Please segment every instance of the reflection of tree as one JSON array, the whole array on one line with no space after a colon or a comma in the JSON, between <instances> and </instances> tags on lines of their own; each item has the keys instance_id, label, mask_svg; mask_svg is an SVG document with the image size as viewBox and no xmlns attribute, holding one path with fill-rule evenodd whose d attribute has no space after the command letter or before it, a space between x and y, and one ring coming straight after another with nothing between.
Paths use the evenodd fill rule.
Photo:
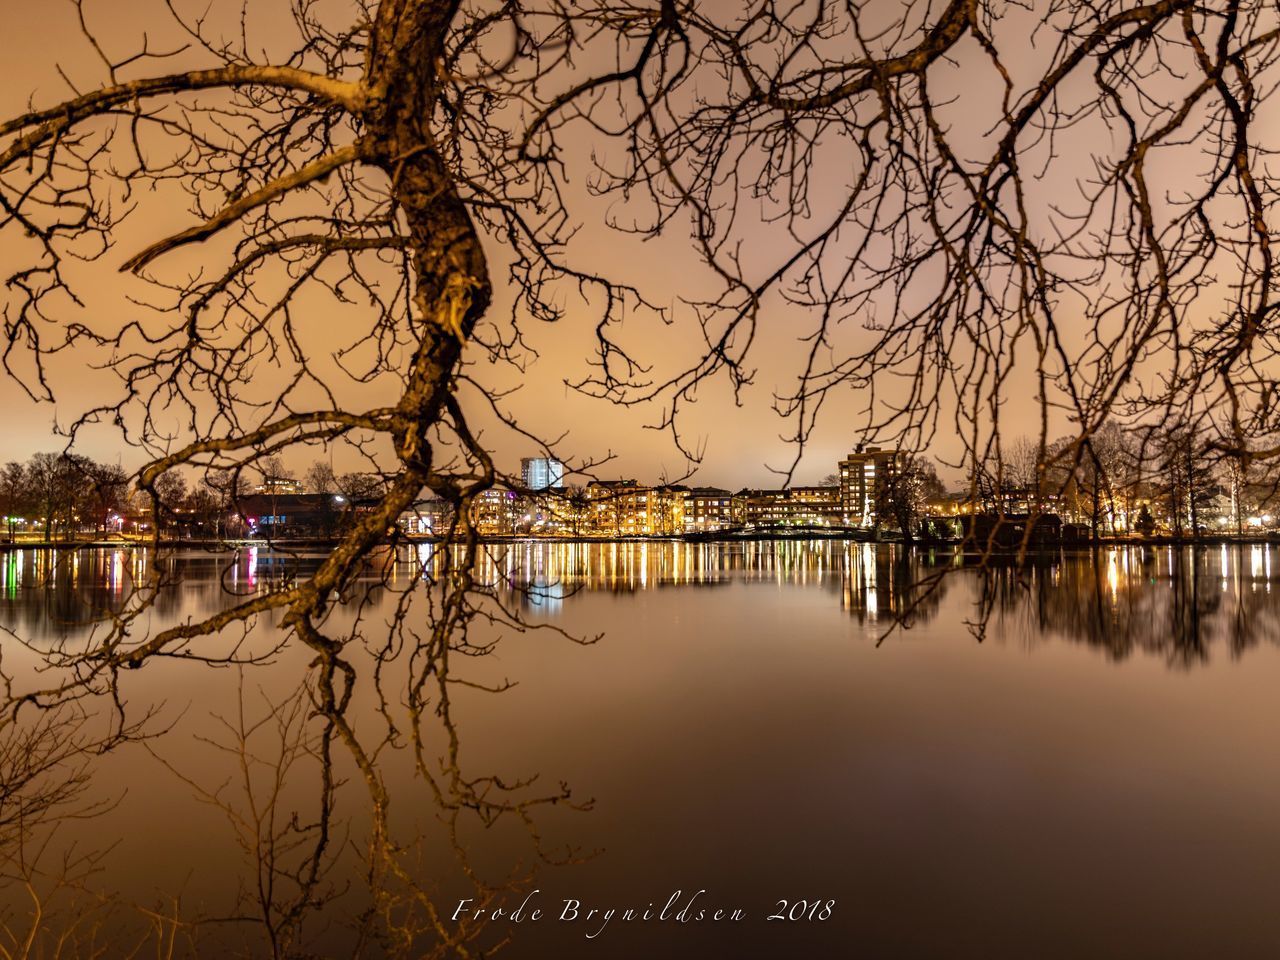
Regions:
<instances>
[{"instance_id":1,"label":"reflection of tree","mask_svg":"<svg viewBox=\"0 0 1280 960\"><path fill-rule=\"evenodd\" d=\"M545 617L579 596L597 592L625 595L650 590L723 586L731 582L766 582L841 591L843 606L861 619L916 625L936 617L950 580L966 574L951 548L915 550L894 545L829 541L777 541L752 543L497 543L483 545L470 578L472 591L500 605L510 604ZM1031 554L1023 566L1012 557L993 557L969 572L979 586L979 608L1024 624L1028 635L1059 634L1083 640L1121 658L1135 651L1166 652L1173 663L1206 660L1213 645L1224 640L1239 653L1266 639L1276 612L1263 562L1271 547L1233 548L1223 560L1218 550L1104 549L1095 553ZM8 628L34 638L68 638L127 610L132 582L144 576L150 552L124 548L117 550L23 551L4 556L0 580L0 610ZM289 585L323 563L323 558L242 551L230 557L191 553L170 560L174 582L154 599L153 611L171 620L195 612L207 617L226 607L229 594L252 598ZM423 544L374 552L357 582L362 590L406 590L424 570L433 580L465 559L464 550Z\"/></svg>"},{"instance_id":2,"label":"reflection of tree","mask_svg":"<svg viewBox=\"0 0 1280 960\"><path fill-rule=\"evenodd\" d=\"M971 580L998 625L1020 637L1058 637L1098 648L1114 659L1149 653L1183 669L1209 660L1216 644L1237 653L1280 634L1280 602L1268 591L1270 551L1111 550L1031 556L1027 565L964 567L960 552L838 541L780 541L770 543L488 544L469 568L466 548L428 544L381 548L368 556L327 626L353 638L325 690L323 673L301 685L268 633L226 637L222 649L204 644L190 654L219 662L263 659L262 672L246 672L238 712L225 713L217 734L204 743L210 757L222 757L226 768L178 755L163 737L151 745L204 798L224 811L248 863L238 913L255 921L223 936L193 915L175 912L164 924L197 924L212 952L228 936L254 953L297 956L340 934L331 917L357 918L351 938L408 956L487 949L482 927L444 924L437 910L443 884L462 878L478 906L497 903L529 874L487 876L472 864L471 825L513 823L548 861L563 855L542 840L538 812L544 804L574 804L566 789L539 790L534 781L469 771L463 731L453 716L458 700L509 684L458 666L491 650L495 633L527 629L517 611L555 612L554 604L588 592L690 591L733 581L811 589L876 628L934 622L957 581ZM151 562L144 551L25 552L21 588L3 601L7 619L41 637L44 660L71 659L99 616L121 617L131 601L128 589L112 592L119 564ZM300 578L325 562L324 556L301 558L242 553L231 559L193 553L170 560L173 580L150 608L172 623L283 589L271 571L280 559ZM49 817L57 820L64 796L85 798L86 753L110 743L69 733L71 713L39 712L27 705L19 712L25 724L48 718L26 766L58 777L25 777L21 751L0 752L0 827L4 829L6 797L47 791ZM452 856L443 862L417 824L419 810L395 796L398 768L426 786ZM124 927L139 920L118 903L106 923ZM257 688L269 675L283 683L266 696ZM465 585L470 607L459 609L456 586ZM359 710L356 678L369 678ZM133 738L140 730L117 729L114 738ZM352 876L367 876L367 885L344 884ZM223 768L238 771L226 784Z\"/></svg>"},{"instance_id":3,"label":"reflection of tree","mask_svg":"<svg viewBox=\"0 0 1280 960\"><path fill-rule=\"evenodd\" d=\"M1168 641L1167 649L1172 662L1189 665L1206 661L1215 629L1208 621L1220 610L1223 595L1219 586L1207 575L1204 550L1193 547L1190 551L1178 551L1172 554L1173 568L1167 575L1170 597L1162 612L1157 605L1153 626L1164 626ZM1151 643L1156 644L1155 638L1161 634L1152 634Z\"/></svg>"},{"instance_id":4,"label":"reflection of tree","mask_svg":"<svg viewBox=\"0 0 1280 960\"><path fill-rule=\"evenodd\" d=\"M9 855L29 843L38 830L65 816L82 816L104 802L88 798L89 762L81 748L94 740L85 711L71 705L47 712L32 713L14 726L0 744L0 854Z\"/></svg>"},{"instance_id":5,"label":"reflection of tree","mask_svg":"<svg viewBox=\"0 0 1280 960\"><path fill-rule=\"evenodd\" d=\"M312 954L328 941L316 932L332 909L356 924L355 943L375 944L381 953L408 956L466 956L466 944L488 930L480 921L450 922L436 907L444 878L460 878L478 906L496 903L528 875L488 877L471 866L466 824L512 821L525 829L540 859L552 861L563 855L543 847L534 814L544 804L578 808L566 786L539 791L533 780L474 774L464 763L461 734L451 715L457 689L486 686L454 672L451 660L486 653L491 640L472 639L471 622L524 629L512 610L512 595L474 580L467 550L442 551L431 565L402 562L395 550L375 551L345 585L345 602L324 625L350 637L327 671L309 675L272 630L232 630L162 655L200 663L260 665L254 681L273 687L271 700L242 699L239 714L222 719L221 734L209 743L243 775L229 787L176 763L174 767L204 799L224 809L250 864L238 915L255 922L209 937L214 955L225 955L226 943L265 941L272 957ZM92 652L102 631L121 631L138 609L139 595L119 580L124 557L146 551L97 551L19 554L30 562L7 607L30 631L18 641L37 665L65 666L75 682L40 688L42 671L17 671L18 682L37 692L11 702L6 734L12 744L22 728L12 716L52 717L83 708L88 734L54 740L58 769L90 757L140 735L151 711L110 698L120 678ZM153 616L167 615L171 637L195 616L216 620L229 608L270 599L327 561L257 555L253 550L230 557L164 558L166 585L144 608ZM410 758L416 782L427 785L438 818L445 822L453 868L423 850L428 838L416 829L420 804L393 804L387 776L391 759ZM22 797L17 765L2 755L0 801ZM352 707L358 677L365 677L378 705L372 714ZM186 912L173 918L187 929L211 919ZM338 856L347 858L341 879L330 882L329 874ZM58 935L36 915L32 917L38 937ZM295 572L290 576L269 575L280 558ZM318 629L308 645L312 650L326 642ZM114 917L120 931L140 918ZM368 879L361 891L349 889L358 875ZM382 735L370 721L385 721ZM102 700L79 692L107 693Z\"/></svg>"},{"instance_id":6,"label":"reflection of tree","mask_svg":"<svg viewBox=\"0 0 1280 960\"><path fill-rule=\"evenodd\" d=\"M42 549L33 551L14 551L0 558L0 566L3 570L3 588L0 592L0 607L5 625L26 637L37 637L48 633L50 626L59 631L75 630L107 620L122 611L146 550L82 550L66 551Z\"/></svg>"},{"instance_id":7,"label":"reflection of tree","mask_svg":"<svg viewBox=\"0 0 1280 960\"><path fill-rule=\"evenodd\" d=\"M1234 655L1265 640L1280 640L1280 598L1265 589L1252 589L1240 569L1249 555L1247 549L1234 549L1222 555L1201 549L1121 548L1033 559L1026 567L993 567L980 573L981 602L998 611L1019 637L1057 636L1099 648L1116 660L1140 653L1163 657L1171 666L1186 667L1207 662L1218 643Z\"/></svg>"},{"instance_id":8,"label":"reflection of tree","mask_svg":"<svg viewBox=\"0 0 1280 960\"><path fill-rule=\"evenodd\" d=\"M197 797L225 813L245 866L236 901L237 914L257 919L272 958L301 955L335 934L316 922L316 908L336 899L345 883L333 875L335 866L347 851L345 834L334 834L333 806L339 786L333 765L331 733L307 722L314 692L303 687L277 703L260 694L248 703L242 676L235 716L217 718L217 733L205 741L214 753L222 754L237 777L212 784L168 760L160 761L194 790Z\"/></svg>"},{"instance_id":9,"label":"reflection of tree","mask_svg":"<svg viewBox=\"0 0 1280 960\"><path fill-rule=\"evenodd\" d=\"M137 601L136 589L152 577L153 552L140 546L115 549L21 550L0 555L0 622L22 637L34 640L79 635L89 628L106 629L114 618L126 616ZM238 593L238 584L250 579L247 560L242 554L229 561L224 557L195 554L169 558L166 564L168 585L151 599L151 610L162 619L177 620L180 613L210 615L227 606L227 593L221 586L216 571L226 570Z\"/></svg>"},{"instance_id":10,"label":"reflection of tree","mask_svg":"<svg viewBox=\"0 0 1280 960\"><path fill-rule=\"evenodd\" d=\"M0 742L0 891L19 894L17 907L6 897L0 901L0 956L17 958L91 956L94 942L116 942L119 900L92 889L92 882L103 867L104 851L99 847L80 849L58 843L60 830L70 822L85 820L107 812L118 799L94 792L91 778L94 755L143 736L152 717L151 708L136 712L134 720L103 737L98 720L82 703L66 703L50 709L21 711L10 718ZM139 920L136 913L126 910L126 922Z\"/></svg>"}]
</instances>

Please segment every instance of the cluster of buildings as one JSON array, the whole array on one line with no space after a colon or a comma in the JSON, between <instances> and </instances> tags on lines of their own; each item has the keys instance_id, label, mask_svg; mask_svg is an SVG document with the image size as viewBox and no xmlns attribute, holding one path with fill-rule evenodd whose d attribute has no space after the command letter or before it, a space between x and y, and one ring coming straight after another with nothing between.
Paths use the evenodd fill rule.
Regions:
<instances>
[{"instance_id":1,"label":"cluster of buildings","mask_svg":"<svg viewBox=\"0 0 1280 960\"><path fill-rule=\"evenodd\" d=\"M901 454L878 448L858 449L839 463L839 484L731 491L725 488L676 484L646 485L634 479L596 480L578 488L565 485L563 464L551 458L526 458L522 463L522 489L493 488L482 493L473 501L471 521L480 534L488 536L520 536L524 535L621 537L677 535L771 528L869 528L874 526L877 488L899 465ZM409 535L428 536L444 530L453 520L448 503L427 499L403 516L400 524Z\"/></svg>"},{"instance_id":2,"label":"cluster of buildings","mask_svg":"<svg viewBox=\"0 0 1280 960\"><path fill-rule=\"evenodd\" d=\"M980 469L964 490L947 494L929 461L891 449L858 447L822 485L732 490L724 487L598 479L579 486L567 483L565 465L551 457L526 458L519 478L481 493L470 501L468 524L484 537L673 537L777 530L846 532L897 531L906 539L1071 542L1114 537L1175 538L1275 536L1280 530L1279 489L1271 474L1250 475L1246 468L1171 460L1147 463L1135 456L1109 469L1059 469L1028 486L1026 468L993 476ZM377 505L385 488L381 475L346 474L340 479L313 468L306 483L287 476L265 476L255 487L237 483L235 494L216 483L161 492L160 535L190 540L333 538ZM36 497L43 462L37 457L28 465L12 464L0 497L0 515L8 540L71 540L88 532L96 537L149 534L155 521L149 498L127 496L127 476L118 469L111 484L89 480L106 472L88 461L67 466L58 493ZM400 516L399 527L411 537L438 537L456 524L449 501L426 499Z\"/></svg>"}]
</instances>

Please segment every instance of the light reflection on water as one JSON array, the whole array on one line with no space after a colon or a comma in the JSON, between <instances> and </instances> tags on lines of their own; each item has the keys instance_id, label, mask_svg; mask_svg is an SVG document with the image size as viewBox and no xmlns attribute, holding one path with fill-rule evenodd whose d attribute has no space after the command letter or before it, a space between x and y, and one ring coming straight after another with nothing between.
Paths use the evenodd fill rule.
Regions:
<instances>
[{"instance_id":1,"label":"light reflection on water","mask_svg":"<svg viewBox=\"0 0 1280 960\"><path fill-rule=\"evenodd\" d=\"M514 687L496 696L460 687L454 704L470 770L566 780L597 804L590 814L555 813L544 824L548 838L604 853L583 864L544 872L537 881L547 898L577 897L623 907L702 887L759 917L781 897L838 899L831 922L790 928L757 920L739 930L622 928L600 943L553 924L521 929L504 955L518 959L657 957L919 956L948 957L1273 956L1280 928L1272 903L1280 871L1280 767L1274 761L1280 675L1280 598L1273 546L1184 549L1129 547L1034 556L1023 569L999 557L984 569L961 553L833 541L740 543L521 543L489 545L475 572L480 587L517 604L530 619L603 641L582 647L539 632L507 635L493 655L465 663L467 680ZM121 841L104 878L140 903L180 888L193 908L216 914L236 861L220 820L139 750L104 758L96 789L125 801L83 830ZM145 550L2 553L0 621L23 637L48 640L87 633L94 619L120 608L157 563ZM200 746L214 728L207 715L234 712L235 672L162 662L126 678L131 703L163 702L174 727L154 748L219 782L218 755ZM285 586L322 560L255 549L232 556L185 552L169 561L182 580L159 595L150 628L214 612L237 598ZM370 591L376 612L420 571L440 571L440 549L423 544L376 554L353 594ZM435 822L422 784L389 747L386 775L395 808ZM295 681L307 658L301 650L245 675L274 696ZM505 834L473 837L481 862L500 873L529 851ZM359 862L342 879L359 888ZM885 635L900 615L912 628Z\"/></svg>"},{"instance_id":2,"label":"light reflection on water","mask_svg":"<svg viewBox=\"0 0 1280 960\"><path fill-rule=\"evenodd\" d=\"M960 589L968 621L986 623L986 631L1030 646L1052 638L1086 642L1120 658L1138 650L1166 653L1172 662L1185 664L1206 658L1213 644L1222 641L1233 655L1280 634L1280 614L1273 576L1275 545L1192 548L1126 546L1036 555L1022 568L998 556L982 569L975 558L950 549L906 550L899 545L825 541L578 543L519 542L484 546L474 573L478 586L517 603L528 616L555 619L577 598L598 592L620 596L653 590L723 589L732 584L764 584L818 591L870 629L884 631L898 623L920 625L936 616L947 593ZM0 623L33 639L74 633L121 609L152 571L152 558L145 548L67 551L31 550L0 553ZM238 599L289 584L318 565L323 555L284 553L251 546L232 555L183 551L167 561L179 581L160 592L151 623L163 625L188 616L208 615ZM374 553L362 581L364 587L402 589L423 571L438 574L442 558L439 546L426 543Z\"/></svg>"}]
</instances>

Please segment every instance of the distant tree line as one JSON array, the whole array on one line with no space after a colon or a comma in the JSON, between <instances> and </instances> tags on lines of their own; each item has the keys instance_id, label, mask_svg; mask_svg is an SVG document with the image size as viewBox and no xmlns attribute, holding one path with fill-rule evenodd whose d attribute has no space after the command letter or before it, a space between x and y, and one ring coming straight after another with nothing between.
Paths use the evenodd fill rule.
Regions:
<instances>
[{"instance_id":1,"label":"distant tree line","mask_svg":"<svg viewBox=\"0 0 1280 960\"><path fill-rule=\"evenodd\" d=\"M1252 517L1255 527L1276 503L1278 490L1276 472L1265 463L1225 452L1205 443L1188 422L1176 420L1160 424L1128 427L1109 421L1081 444L1067 438L1041 446L1024 438L1016 441L973 479L971 494L979 510L996 513L1055 513L1086 527L1092 538L1122 534L1163 532L1176 537L1195 536L1209 531L1242 533Z\"/></svg>"},{"instance_id":2,"label":"distant tree line","mask_svg":"<svg viewBox=\"0 0 1280 960\"><path fill-rule=\"evenodd\" d=\"M100 463L77 453L41 452L24 462L10 461L0 467L0 511L6 540L14 541L22 534L35 534L47 542L67 542L88 537L102 539L117 533L138 533L157 528L167 536L217 538L244 534L240 501L259 488L275 489L283 481L294 482L294 474L277 458L264 459L252 477L230 471L208 471L192 483L185 475L170 470L155 481L155 497L134 487L132 475L118 464ZM297 486L309 493L335 495L352 504L380 496L385 484L379 475L356 473L337 474L328 463L312 463Z\"/></svg>"},{"instance_id":3,"label":"distant tree line","mask_svg":"<svg viewBox=\"0 0 1280 960\"><path fill-rule=\"evenodd\" d=\"M42 527L48 540L66 540L87 530L106 536L114 516L121 516L127 508L129 475L119 465L101 464L86 457L69 453L37 453L24 463L9 461L0 470L0 510L3 514L8 539L12 540L23 529L35 525Z\"/></svg>"}]
</instances>

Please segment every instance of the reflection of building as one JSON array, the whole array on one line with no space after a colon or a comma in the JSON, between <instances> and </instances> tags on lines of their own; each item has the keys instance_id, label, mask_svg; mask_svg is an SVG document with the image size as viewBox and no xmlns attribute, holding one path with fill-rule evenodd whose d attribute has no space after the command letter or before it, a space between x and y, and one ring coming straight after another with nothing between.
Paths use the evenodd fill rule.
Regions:
<instances>
[{"instance_id":1,"label":"reflection of building","mask_svg":"<svg viewBox=\"0 0 1280 960\"><path fill-rule=\"evenodd\" d=\"M842 549L841 565L843 605L846 610L858 616L860 620L877 620L881 611L881 583L892 586L892 578L882 576L876 547L871 544L866 543L858 545L845 544Z\"/></svg>"},{"instance_id":2,"label":"reflection of building","mask_svg":"<svg viewBox=\"0 0 1280 960\"><path fill-rule=\"evenodd\" d=\"M889 451L876 447L865 449L860 445L857 450L840 462L840 486L842 519L845 526L872 527L875 522L875 507L878 490L901 465L902 455L896 451Z\"/></svg>"},{"instance_id":3,"label":"reflection of building","mask_svg":"<svg viewBox=\"0 0 1280 960\"><path fill-rule=\"evenodd\" d=\"M894 545L846 542L836 548L842 554L834 561L839 564L844 608L861 622L870 622L900 619L904 626L929 620L937 615L950 580L943 577L940 569L935 576L925 574L928 568L962 563L962 554L949 552L921 555Z\"/></svg>"},{"instance_id":4,"label":"reflection of building","mask_svg":"<svg viewBox=\"0 0 1280 960\"><path fill-rule=\"evenodd\" d=\"M563 487L564 468L561 462L553 458L523 458L522 463L522 477L525 488L532 491L539 491L549 489L558 489Z\"/></svg>"},{"instance_id":5,"label":"reflection of building","mask_svg":"<svg viewBox=\"0 0 1280 960\"><path fill-rule=\"evenodd\" d=\"M735 580L820 586L834 596L840 588L839 544L833 541L764 541L735 544L705 542L689 543L673 539L618 543L533 541L493 544L476 558L475 583L496 590L518 590L531 608L545 601L565 601L583 591L599 590L625 592L667 585L720 586ZM444 554L440 551L424 551L421 544L416 555L425 567L437 573Z\"/></svg>"}]
</instances>

